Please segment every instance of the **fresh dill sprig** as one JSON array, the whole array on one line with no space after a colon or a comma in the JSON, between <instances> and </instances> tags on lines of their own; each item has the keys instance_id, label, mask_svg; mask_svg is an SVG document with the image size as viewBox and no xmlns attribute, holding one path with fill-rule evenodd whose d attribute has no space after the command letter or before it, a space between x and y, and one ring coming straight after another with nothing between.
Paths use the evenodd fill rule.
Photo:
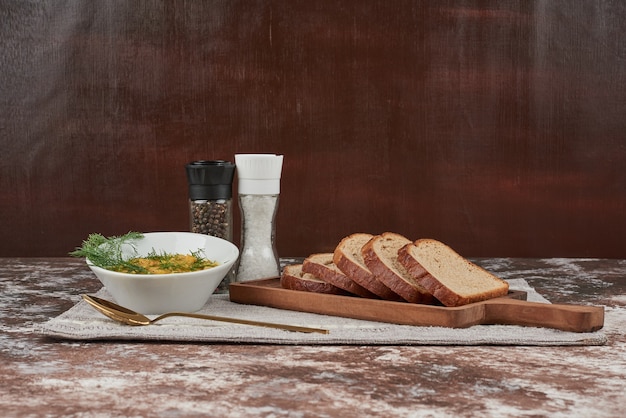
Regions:
<instances>
[{"instance_id":1,"label":"fresh dill sprig","mask_svg":"<svg viewBox=\"0 0 626 418\"><path fill-rule=\"evenodd\" d=\"M154 248L144 257L137 257L137 252L133 242L145 236L139 232L130 232L124 235L107 237L97 233L90 234L80 247L69 253L70 256L87 258L94 265L109 270L128 273L143 274L170 272L181 272L201 270L214 267L219 263L204 258L202 249L190 252L192 263L185 259L182 254L171 254L164 252L158 253ZM124 258L122 249L123 245L130 245L134 253ZM154 263L144 263L149 260Z\"/></svg>"},{"instance_id":2,"label":"fresh dill sprig","mask_svg":"<svg viewBox=\"0 0 626 418\"><path fill-rule=\"evenodd\" d=\"M205 258L203 249L199 249L196 251L190 251L191 255L195 258L195 262L191 265L191 270L200 270L205 269L208 267L213 267L218 264L213 261L209 260Z\"/></svg>"},{"instance_id":3,"label":"fresh dill sprig","mask_svg":"<svg viewBox=\"0 0 626 418\"><path fill-rule=\"evenodd\" d=\"M110 270L117 270L120 266L137 273L147 273L146 269L128 262L124 257L122 251L122 246L127 243L133 247L133 241L143 238L143 234L138 232L130 232L120 236L105 237L97 233L90 234L87 239L83 241L82 246L69 253L70 256L77 257L86 257L93 265Z\"/></svg>"}]
</instances>

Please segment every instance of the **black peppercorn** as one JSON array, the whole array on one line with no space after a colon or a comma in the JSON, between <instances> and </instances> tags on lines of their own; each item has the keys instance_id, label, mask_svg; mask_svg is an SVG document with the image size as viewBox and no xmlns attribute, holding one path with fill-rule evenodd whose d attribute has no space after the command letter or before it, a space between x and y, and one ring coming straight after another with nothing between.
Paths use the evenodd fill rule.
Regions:
<instances>
[{"instance_id":1,"label":"black peppercorn","mask_svg":"<svg viewBox=\"0 0 626 418\"><path fill-rule=\"evenodd\" d=\"M190 202L190 206L191 232L211 235L231 241L232 241L231 200L222 200L206 201L198 200Z\"/></svg>"}]
</instances>

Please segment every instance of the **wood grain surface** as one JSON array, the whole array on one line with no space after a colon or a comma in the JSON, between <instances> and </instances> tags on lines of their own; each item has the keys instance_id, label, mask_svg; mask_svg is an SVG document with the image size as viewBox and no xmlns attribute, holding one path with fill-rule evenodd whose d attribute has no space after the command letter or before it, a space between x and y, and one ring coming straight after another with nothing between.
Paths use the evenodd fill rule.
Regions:
<instances>
[{"instance_id":1,"label":"wood grain surface","mask_svg":"<svg viewBox=\"0 0 626 418\"><path fill-rule=\"evenodd\" d=\"M450 307L373 299L350 296L335 295L285 289L281 287L279 278L269 278L247 282L230 284L230 300L242 304L266 306L282 309L405 325L424 326L436 326L452 328L465 328L476 325L504 324L550 328L573 332L595 332L604 326L604 307L566 304L551 304L526 301L526 291L512 291L506 296L455 307Z\"/></svg>"},{"instance_id":2,"label":"wood grain surface","mask_svg":"<svg viewBox=\"0 0 626 418\"><path fill-rule=\"evenodd\" d=\"M326 1L276 0L264 2L230 1L1 2L0 11L0 256L64 256L93 231L109 235L130 231L189 230L185 163L202 159L234 160L235 153L265 152L285 154L276 237L279 255L296 256L329 251L348 233L394 231L415 239L429 237L444 241L465 256L626 258L626 46L626 5L616 0L591 2L549 1ZM235 203L235 237L239 234L240 211Z\"/></svg>"}]
</instances>

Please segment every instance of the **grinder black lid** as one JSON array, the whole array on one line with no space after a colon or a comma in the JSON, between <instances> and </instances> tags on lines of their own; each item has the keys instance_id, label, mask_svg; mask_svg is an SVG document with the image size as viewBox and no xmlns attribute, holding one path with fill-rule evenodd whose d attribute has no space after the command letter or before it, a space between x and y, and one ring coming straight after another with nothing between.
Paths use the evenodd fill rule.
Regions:
<instances>
[{"instance_id":1,"label":"grinder black lid","mask_svg":"<svg viewBox=\"0 0 626 418\"><path fill-rule=\"evenodd\" d=\"M232 186L235 170L235 164L228 161L220 160L198 160L190 163L186 165L186 170L189 189L189 196L190 200L213 200L228 199L232 198Z\"/></svg>"}]
</instances>

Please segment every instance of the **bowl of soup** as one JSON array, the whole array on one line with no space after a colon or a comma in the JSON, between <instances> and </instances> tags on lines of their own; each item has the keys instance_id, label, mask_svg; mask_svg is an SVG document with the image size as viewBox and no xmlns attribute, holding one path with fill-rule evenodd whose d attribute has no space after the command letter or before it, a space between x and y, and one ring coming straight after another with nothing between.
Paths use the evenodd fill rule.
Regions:
<instances>
[{"instance_id":1,"label":"bowl of soup","mask_svg":"<svg viewBox=\"0 0 626 418\"><path fill-rule=\"evenodd\" d=\"M116 303L145 315L158 314L175 311L190 312L198 311L206 304L221 282L232 269L239 255L238 247L226 240L212 236L187 232L146 232L139 238L120 244L119 249L124 262L104 268L97 266L87 257L87 264L104 286Z\"/></svg>"}]
</instances>

